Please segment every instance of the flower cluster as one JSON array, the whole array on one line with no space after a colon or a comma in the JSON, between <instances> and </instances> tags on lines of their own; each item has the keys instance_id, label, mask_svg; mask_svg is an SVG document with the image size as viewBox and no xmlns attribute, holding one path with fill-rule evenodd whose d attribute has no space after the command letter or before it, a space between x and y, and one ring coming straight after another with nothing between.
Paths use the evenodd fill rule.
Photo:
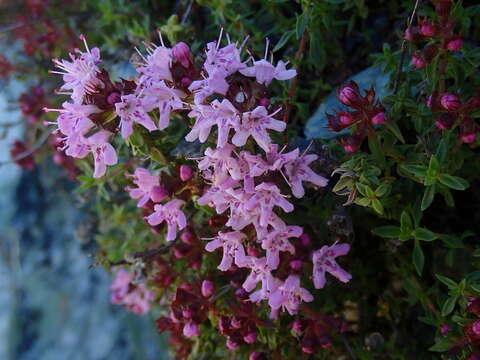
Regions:
<instances>
[{"instance_id":1,"label":"flower cluster","mask_svg":"<svg viewBox=\"0 0 480 360\"><path fill-rule=\"evenodd\" d=\"M134 273L120 268L117 272L110 288L111 292L111 302L114 304L124 305L128 310L139 315L144 315L150 310L154 297L154 293L147 289L145 283L134 284Z\"/></svg>"},{"instance_id":2,"label":"flower cluster","mask_svg":"<svg viewBox=\"0 0 480 360\"><path fill-rule=\"evenodd\" d=\"M338 132L348 128L353 129L349 135L340 138L340 142L346 152L356 152L360 147L367 135L374 133L374 126L385 124L386 122L385 110L376 98L375 89L366 90L364 96L360 95L360 90L358 86L354 81L350 81L339 89L337 97L340 102L352 109L347 111L339 111L334 115L327 114L328 123L331 130Z\"/></svg>"},{"instance_id":3,"label":"flower cluster","mask_svg":"<svg viewBox=\"0 0 480 360\"><path fill-rule=\"evenodd\" d=\"M436 20L432 21L426 18L420 19L418 25L407 28L403 38L413 44L427 44L424 48L413 53L411 63L414 68L424 68L427 64L431 63L436 56L443 52L455 52L460 51L462 44L462 35L455 33L455 29L456 21L455 17L451 16L451 10L453 6L453 1L449 0L442 0L435 3Z\"/></svg>"}]
</instances>

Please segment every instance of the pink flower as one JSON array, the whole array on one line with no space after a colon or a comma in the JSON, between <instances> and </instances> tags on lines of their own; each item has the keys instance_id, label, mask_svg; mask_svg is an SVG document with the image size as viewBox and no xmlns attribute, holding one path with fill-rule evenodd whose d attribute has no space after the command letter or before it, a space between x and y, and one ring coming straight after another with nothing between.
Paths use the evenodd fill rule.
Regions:
<instances>
[{"instance_id":1,"label":"pink flower","mask_svg":"<svg viewBox=\"0 0 480 360\"><path fill-rule=\"evenodd\" d=\"M222 73L224 77L228 76L245 67L245 64L240 59L240 52L235 43L229 44L222 48L218 48L221 40L221 34L218 42L211 42L207 44L206 57L204 67L208 74L211 75L215 73Z\"/></svg>"},{"instance_id":2,"label":"pink flower","mask_svg":"<svg viewBox=\"0 0 480 360\"><path fill-rule=\"evenodd\" d=\"M128 310L135 313L139 315L144 315L150 310L152 302L154 298L154 294L150 290L146 289L145 284L138 284L134 290L130 292L123 298L122 303Z\"/></svg>"},{"instance_id":3,"label":"pink flower","mask_svg":"<svg viewBox=\"0 0 480 360\"><path fill-rule=\"evenodd\" d=\"M303 182L306 181L314 184L320 187L325 187L329 181L327 179L317 174L312 170L310 169L309 164L316 160L318 156L314 154L304 154L298 157L293 161L286 163L284 167L286 176L289 180L293 195L297 198L301 198L305 195L305 191L303 187Z\"/></svg>"},{"instance_id":4,"label":"pink flower","mask_svg":"<svg viewBox=\"0 0 480 360\"><path fill-rule=\"evenodd\" d=\"M56 66L63 71L51 71L51 73L62 74L65 84L60 88L64 90L72 90L71 97L75 103L80 104L85 94L85 93L93 91L94 87L101 84L101 82L97 77L97 75L100 71L97 65L100 61L100 52L98 48L89 49L85 39L82 35L81 38L84 41L86 52L82 52L78 49L74 50L79 54L78 57L73 54L69 54L71 61L55 59L53 61Z\"/></svg>"},{"instance_id":5,"label":"pink flower","mask_svg":"<svg viewBox=\"0 0 480 360\"><path fill-rule=\"evenodd\" d=\"M134 199L139 199L137 206L142 208L151 198L153 202L156 196L157 196L160 186L159 176L155 175L151 175L147 169L143 168L137 168L133 175L127 175L134 178L133 183L138 186L135 188L127 187L126 189L129 193L130 197Z\"/></svg>"},{"instance_id":6,"label":"pink flower","mask_svg":"<svg viewBox=\"0 0 480 360\"><path fill-rule=\"evenodd\" d=\"M431 37L435 35L436 28L435 27L434 23L430 22L426 20L424 20L420 22L420 34L426 37Z\"/></svg>"},{"instance_id":7,"label":"pink flower","mask_svg":"<svg viewBox=\"0 0 480 360\"><path fill-rule=\"evenodd\" d=\"M328 272L339 280L345 283L349 281L352 276L338 265L335 259L336 257L346 255L350 248L349 244L335 244L330 247L326 245L313 253L313 279L315 288L319 289L324 287L326 281L325 277L325 273Z\"/></svg>"},{"instance_id":8,"label":"pink flower","mask_svg":"<svg viewBox=\"0 0 480 360\"><path fill-rule=\"evenodd\" d=\"M282 80L287 80L293 78L298 74L295 69L286 70L286 65L289 64L280 60L275 67L269 62L265 58L258 61L254 61L253 66L245 68L240 70L240 73L246 76L251 77L255 77L257 82L264 85L268 86L273 79Z\"/></svg>"},{"instance_id":9,"label":"pink flower","mask_svg":"<svg viewBox=\"0 0 480 360\"><path fill-rule=\"evenodd\" d=\"M269 171L274 171L279 170L287 163L293 161L298 158L299 150L298 148L290 152L286 153L282 153L284 149L278 152L278 144L270 144L269 150L266 154L265 159L259 155L254 155L246 151L242 151L240 155L245 160L248 165L249 169L249 175L252 177L260 176Z\"/></svg>"},{"instance_id":10,"label":"pink flower","mask_svg":"<svg viewBox=\"0 0 480 360\"><path fill-rule=\"evenodd\" d=\"M248 293L253 290L259 282L261 282L263 291L266 291L268 287L268 284L272 277L271 272L272 268L268 265L266 257L259 258L255 257L248 257L244 264L244 266L252 270L249 275L244 282L242 286Z\"/></svg>"},{"instance_id":11,"label":"pink flower","mask_svg":"<svg viewBox=\"0 0 480 360\"><path fill-rule=\"evenodd\" d=\"M285 130L286 124L282 121L277 120L272 117L274 114L269 115L265 107L261 106L257 106L253 111L244 113L242 115L242 121L235 128L236 132L232 139L232 143L239 147L245 145L249 137L252 136L259 146L266 152L270 151L271 139L267 131L269 129L281 132Z\"/></svg>"},{"instance_id":12,"label":"pink flower","mask_svg":"<svg viewBox=\"0 0 480 360\"><path fill-rule=\"evenodd\" d=\"M262 248L266 251L266 255L267 263L271 269L276 269L279 264L279 256L280 252L289 252L294 255L295 249L293 245L287 240L290 238L297 238L303 233L303 229L298 226L286 226L285 228L280 230L276 229L266 235L266 236L262 241Z\"/></svg>"},{"instance_id":13,"label":"pink flower","mask_svg":"<svg viewBox=\"0 0 480 360\"><path fill-rule=\"evenodd\" d=\"M147 48L149 55L145 58L143 58L143 62L137 63L137 71L142 75L140 78L140 84L143 84L151 82L157 82L163 80L173 81L170 68L171 68L172 58L171 49L166 47L163 45L158 47L153 44Z\"/></svg>"},{"instance_id":14,"label":"pink flower","mask_svg":"<svg viewBox=\"0 0 480 360\"><path fill-rule=\"evenodd\" d=\"M309 302L313 301L313 297L308 290L300 287L300 278L296 275L289 275L283 284L279 286L277 290L271 294L268 301L270 306L272 310L276 311L281 308L288 311L289 315L295 315L298 311L299 307L302 302Z\"/></svg>"},{"instance_id":15,"label":"pink flower","mask_svg":"<svg viewBox=\"0 0 480 360\"><path fill-rule=\"evenodd\" d=\"M177 234L177 230L183 230L186 226L186 218L184 213L179 209L183 205L183 201L177 199L173 199L164 205L156 204L154 208L154 212L146 218L149 224L153 226L157 225L165 221L167 224L167 233L166 240L171 241L175 239Z\"/></svg>"},{"instance_id":16,"label":"pink flower","mask_svg":"<svg viewBox=\"0 0 480 360\"><path fill-rule=\"evenodd\" d=\"M93 178L100 178L105 174L107 165L115 165L118 161L115 149L113 147L109 142L108 144L108 138L112 135L110 132L102 130L87 138L86 140L89 146L90 151L94 158L94 171Z\"/></svg>"},{"instance_id":17,"label":"pink flower","mask_svg":"<svg viewBox=\"0 0 480 360\"><path fill-rule=\"evenodd\" d=\"M133 123L138 123L140 124L150 131L153 131L157 129L157 127L148 114L145 110L140 99L134 94L126 95L121 97L121 101L115 104L116 113L120 118L121 134L123 138L128 138L132 134L133 130Z\"/></svg>"},{"instance_id":18,"label":"pink flower","mask_svg":"<svg viewBox=\"0 0 480 360\"><path fill-rule=\"evenodd\" d=\"M371 118L371 121L373 125L380 125L385 124L386 120L385 117L385 113L382 111L380 111Z\"/></svg>"},{"instance_id":19,"label":"pink flower","mask_svg":"<svg viewBox=\"0 0 480 360\"><path fill-rule=\"evenodd\" d=\"M242 240L246 238L246 235L239 231L235 231L231 232L219 232L217 236L206 245L205 249L210 252L212 252L218 248L223 247L223 257L218 269L226 271L232 266L233 262L238 266L242 266L246 259L245 251L242 242Z\"/></svg>"},{"instance_id":20,"label":"pink flower","mask_svg":"<svg viewBox=\"0 0 480 360\"><path fill-rule=\"evenodd\" d=\"M205 99L209 96L215 94L225 95L228 91L229 85L225 79L225 74L221 72L215 72L208 77L202 80L197 80L192 82L188 89L194 93L194 102L198 105L202 104Z\"/></svg>"},{"instance_id":21,"label":"pink flower","mask_svg":"<svg viewBox=\"0 0 480 360\"><path fill-rule=\"evenodd\" d=\"M180 179L185 182L191 179L193 175L193 171L191 167L187 165L181 165L179 171L180 175Z\"/></svg>"},{"instance_id":22,"label":"pink flower","mask_svg":"<svg viewBox=\"0 0 480 360\"><path fill-rule=\"evenodd\" d=\"M192 321L190 321L186 323L183 328L183 335L188 338L189 338L201 335L200 334L199 325Z\"/></svg>"},{"instance_id":23,"label":"pink flower","mask_svg":"<svg viewBox=\"0 0 480 360\"><path fill-rule=\"evenodd\" d=\"M454 37L448 41L446 45L447 49L453 52L460 51L461 48L463 44L461 37Z\"/></svg>"},{"instance_id":24,"label":"pink flower","mask_svg":"<svg viewBox=\"0 0 480 360\"><path fill-rule=\"evenodd\" d=\"M441 95L440 96L440 103L443 108L448 111L454 111L458 110L461 106L461 101L458 95L449 93L445 93Z\"/></svg>"},{"instance_id":25,"label":"pink flower","mask_svg":"<svg viewBox=\"0 0 480 360\"><path fill-rule=\"evenodd\" d=\"M110 287L111 293L111 302L115 304L119 304L128 291L130 282L133 280L133 274L121 268L116 274L114 278Z\"/></svg>"},{"instance_id":26,"label":"pink flower","mask_svg":"<svg viewBox=\"0 0 480 360\"><path fill-rule=\"evenodd\" d=\"M215 291L215 287L213 282L209 280L205 280L202 282L201 289L202 296L207 297L207 298L213 295Z\"/></svg>"},{"instance_id":27,"label":"pink flower","mask_svg":"<svg viewBox=\"0 0 480 360\"><path fill-rule=\"evenodd\" d=\"M273 210L274 206L278 206L286 212L290 212L294 209L293 205L286 200L276 185L263 182L255 187L255 192L251 198L246 202L245 207L248 210L256 209L256 211L260 216L259 223L261 227L267 226L270 216Z\"/></svg>"},{"instance_id":28,"label":"pink flower","mask_svg":"<svg viewBox=\"0 0 480 360\"><path fill-rule=\"evenodd\" d=\"M159 118L158 129L161 130L167 128L170 122L170 113L175 110L183 109L183 104L180 98L185 95L180 90L173 89L166 85L164 79L153 83L143 89L142 97L142 103L145 111L148 112L158 108L160 114Z\"/></svg>"}]
</instances>

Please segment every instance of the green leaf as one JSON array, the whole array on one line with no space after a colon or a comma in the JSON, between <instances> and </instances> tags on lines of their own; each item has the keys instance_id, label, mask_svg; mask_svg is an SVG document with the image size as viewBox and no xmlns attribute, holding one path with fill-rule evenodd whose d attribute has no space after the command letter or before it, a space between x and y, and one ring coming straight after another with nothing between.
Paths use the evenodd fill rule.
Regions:
<instances>
[{"instance_id":1,"label":"green leaf","mask_svg":"<svg viewBox=\"0 0 480 360\"><path fill-rule=\"evenodd\" d=\"M426 166L420 165L401 165L400 167L405 170L420 178L424 178L426 176L426 172L427 170Z\"/></svg>"},{"instance_id":2,"label":"green leaf","mask_svg":"<svg viewBox=\"0 0 480 360\"><path fill-rule=\"evenodd\" d=\"M386 225L388 226L383 226L372 229L372 233L381 237L386 238L398 238L400 235L400 228L397 226L392 226Z\"/></svg>"},{"instance_id":3,"label":"green leaf","mask_svg":"<svg viewBox=\"0 0 480 360\"><path fill-rule=\"evenodd\" d=\"M371 201L369 198L358 198L356 199L355 200L355 204L359 205L360 206L366 207L370 205Z\"/></svg>"},{"instance_id":4,"label":"green leaf","mask_svg":"<svg viewBox=\"0 0 480 360\"><path fill-rule=\"evenodd\" d=\"M442 316L446 316L450 314L453 310L457 301L458 296L456 294L455 296L449 297L445 302L442 307L441 312Z\"/></svg>"},{"instance_id":5,"label":"green leaf","mask_svg":"<svg viewBox=\"0 0 480 360\"><path fill-rule=\"evenodd\" d=\"M355 184L357 189L362 196L366 197L367 195L367 186L361 183L358 182Z\"/></svg>"},{"instance_id":6,"label":"green leaf","mask_svg":"<svg viewBox=\"0 0 480 360\"><path fill-rule=\"evenodd\" d=\"M427 186L425 189L424 194L422 199L421 208L422 211L426 210L431 204L433 200L435 193L435 185L430 185L432 186Z\"/></svg>"},{"instance_id":7,"label":"green leaf","mask_svg":"<svg viewBox=\"0 0 480 360\"><path fill-rule=\"evenodd\" d=\"M296 36L299 41L308 25L308 14L304 13L297 17L296 28Z\"/></svg>"},{"instance_id":8,"label":"green leaf","mask_svg":"<svg viewBox=\"0 0 480 360\"><path fill-rule=\"evenodd\" d=\"M353 185L353 181L351 177L345 176L346 177L341 177L332 190L334 193L339 191L345 188L346 187L350 187Z\"/></svg>"},{"instance_id":9,"label":"green leaf","mask_svg":"<svg viewBox=\"0 0 480 360\"><path fill-rule=\"evenodd\" d=\"M413 227L412 221L410 216L406 210L402 211L400 219L400 225L401 233L404 234L408 234L412 231Z\"/></svg>"},{"instance_id":10,"label":"green leaf","mask_svg":"<svg viewBox=\"0 0 480 360\"><path fill-rule=\"evenodd\" d=\"M436 234L429 230L428 229L419 227L413 231L413 235L415 239L423 241L432 241L438 238L438 237Z\"/></svg>"},{"instance_id":11,"label":"green leaf","mask_svg":"<svg viewBox=\"0 0 480 360\"><path fill-rule=\"evenodd\" d=\"M456 282L453 280L447 277L437 274L435 274L436 278L444 284L450 289L454 289L458 286Z\"/></svg>"},{"instance_id":12,"label":"green leaf","mask_svg":"<svg viewBox=\"0 0 480 360\"><path fill-rule=\"evenodd\" d=\"M290 38L294 33L294 31L288 31L284 33L283 34L282 36L275 46L272 51L275 52L279 50L287 43Z\"/></svg>"},{"instance_id":13,"label":"green leaf","mask_svg":"<svg viewBox=\"0 0 480 360\"><path fill-rule=\"evenodd\" d=\"M453 344L449 338L445 337L440 337L442 338L437 338L435 344L429 348L429 351L436 352L444 352L450 350L451 347L452 349Z\"/></svg>"},{"instance_id":14,"label":"green leaf","mask_svg":"<svg viewBox=\"0 0 480 360\"><path fill-rule=\"evenodd\" d=\"M424 263L424 255L422 249L418 240L415 240L415 242L412 256L412 260L416 270L420 277L423 271Z\"/></svg>"},{"instance_id":15,"label":"green leaf","mask_svg":"<svg viewBox=\"0 0 480 360\"><path fill-rule=\"evenodd\" d=\"M439 181L444 185L453 189L458 190L464 190L469 187L469 183L465 180L459 177L450 175L448 174L440 174L438 178Z\"/></svg>"},{"instance_id":16,"label":"green leaf","mask_svg":"<svg viewBox=\"0 0 480 360\"><path fill-rule=\"evenodd\" d=\"M428 172L430 172L432 176L436 176L440 169L440 164L438 160L435 155L432 155L430 159L428 170Z\"/></svg>"},{"instance_id":17,"label":"green leaf","mask_svg":"<svg viewBox=\"0 0 480 360\"><path fill-rule=\"evenodd\" d=\"M390 184L381 184L380 187L379 185L375 191L375 196L378 197L382 197L390 190L391 186Z\"/></svg>"},{"instance_id":18,"label":"green leaf","mask_svg":"<svg viewBox=\"0 0 480 360\"><path fill-rule=\"evenodd\" d=\"M384 209L382 203L377 199L373 199L371 203L372 208L379 214L382 215L384 213Z\"/></svg>"},{"instance_id":19,"label":"green leaf","mask_svg":"<svg viewBox=\"0 0 480 360\"><path fill-rule=\"evenodd\" d=\"M387 122L385 125L387 129L389 129L402 143L406 143L405 142L404 138L398 126L395 122Z\"/></svg>"}]
</instances>

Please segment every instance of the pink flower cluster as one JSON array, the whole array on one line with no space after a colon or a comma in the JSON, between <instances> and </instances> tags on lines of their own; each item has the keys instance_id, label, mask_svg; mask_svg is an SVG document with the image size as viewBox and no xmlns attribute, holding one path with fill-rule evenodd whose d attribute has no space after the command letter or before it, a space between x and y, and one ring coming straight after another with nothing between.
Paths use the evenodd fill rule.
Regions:
<instances>
[{"instance_id":1,"label":"pink flower cluster","mask_svg":"<svg viewBox=\"0 0 480 360\"><path fill-rule=\"evenodd\" d=\"M134 274L123 269L117 270L117 272L110 288L111 292L111 302L114 304L124 305L128 310L139 315L144 315L149 311L154 299L154 293L147 289L144 283L137 284L133 284Z\"/></svg>"}]
</instances>

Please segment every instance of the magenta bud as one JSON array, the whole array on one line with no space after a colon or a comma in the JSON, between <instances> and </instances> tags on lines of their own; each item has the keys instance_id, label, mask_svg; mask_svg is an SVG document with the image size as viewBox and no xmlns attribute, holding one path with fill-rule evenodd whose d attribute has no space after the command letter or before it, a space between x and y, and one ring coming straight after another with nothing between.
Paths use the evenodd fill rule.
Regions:
<instances>
[{"instance_id":1,"label":"magenta bud","mask_svg":"<svg viewBox=\"0 0 480 360\"><path fill-rule=\"evenodd\" d=\"M198 336L200 334L199 325L193 322L189 322L184 325L183 332L184 336L189 338L192 337Z\"/></svg>"},{"instance_id":2,"label":"magenta bud","mask_svg":"<svg viewBox=\"0 0 480 360\"><path fill-rule=\"evenodd\" d=\"M193 313L190 309L185 309L183 310L182 311L182 316L186 319L190 319L191 317L192 319Z\"/></svg>"},{"instance_id":3,"label":"magenta bud","mask_svg":"<svg viewBox=\"0 0 480 360\"><path fill-rule=\"evenodd\" d=\"M264 97L259 99L258 104L260 106L268 107L270 104L270 100L268 98Z\"/></svg>"},{"instance_id":4,"label":"magenta bud","mask_svg":"<svg viewBox=\"0 0 480 360\"><path fill-rule=\"evenodd\" d=\"M426 37L431 37L435 35L435 26L433 23L424 20L424 21L421 22L420 30L420 34Z\"/></svg>"},{"instance_id":5,"label":"magenta bud","mask_svg":"<svg viewBox=\"0 0 480 360\"><path fill-rule=\"evenodd\" d=\"M301 335L303 331L303 327L301 321L298 319L297 319L293 321L291 325L292 331L297 335Z\"/></svg>"},{"instance_id":6,"label":"magenta bud","mask_svg":"<svg viewBox=\"0 0 480 360\"><path fill-rule=\"evenodd\" d=\"M443 324L440 328L440 332L442 336L444 336L449 332L451 328L450 325L447 324Z\"/></svg>"},{"instance_id":7,"label":"magenta bud","mask_svg":"<svg viewBox=\"0 0 480 360\"><path fill-rule=\"evenodd\" d=\"M299 271L301 270L303 266L303 262L300 260L297 259L295 260L290 261L289 265L291 269L295 271Z\"/></svg>"},{"instance_id":8,"label":"magenta bud","mask_svg":"<svg viewBox=\"0 0 480 360\"><path fill-rule=\"evenodd\" d=\"M242 327L242 323L241 319L237 318L239 317L234 316L231 320L231 326L236 329L240 329Z\"/></svg>"},{"instance_id":9,"label":"magenta bud","mask_svg":"<svg viewBox=\"0 0 480 360\"><path fill-rule=\"evenodd\" d=\"M412 42L414 39L414 33L411 27L409 27L405 30L404 35L404 39Z\"/></svg>"},{"instance_id":10,"label":"magenta bud","mask_svg":"<svg viewBox=\"0 0 480 360\"><path fill-rule=\"evenodd\" d=\"M347 126L353 124L355 120L352 114L348 112L341 112L337 114L339 121L341 124Z\"/></svg>"},{"instance_id":11,"label":"magenta bud","mask_svg":"<svg viewBox=\"0 0 480 360\"><path fill-rule=\"evenodd\" d=\"M121 97L120 93L116 92L112 92L107 96L107 100L106 100L108 104L112 105L121 101Z\"/></svg>"},{"instance_id":12,"label":"magenta bud","mask_svg":"<svg viewBox=\"0 0 480 360\"><path fill-rule=\"evenodd\" d=\"M385 123L386 121L385 114L382 110L381 112L379 112L371 118L371 121L373 125L381 125Z\"/></svg>"},{"instance_id":13,"label":"magenta bud","mask_svg":"<svg viewBox=\"0 0 480 360\"><path fill-rule=\"evenodd\" d=\"M260 257L261 252L260 251L260 250L255 247L248 247L247 249L247 253L249 256L256 257Z\"/></svg>"},{"instance_id":14,"label":"magenta bud","mask_svg":"<svg viewBox=\"0 0 480 360\"><path fill-rule=\"evenodd\" d=\"M187 165L181 165L180 168L180 177L183 182L187 181L191 179L193 175L193 171L191 167Z\"/></svg>"},{"instance_id":15,"label":"magenta bud","mask_svg":"<svg viewBox=\"0 0 480 360\"><path fill-rule=\"evenodd\" d=\"M235 292L235 296L241 300L243 300L247 298L248 296L248 294L246 290L242 288L238 288Z\"/></svg>"},{"instance_id":16,"label":"magenta bud","mask_svg":"<svg viewBox=\"0 0 480 360\"><path fill-rule=\"evenodd\" d=\"M470 354L468 358L466 359L469 360L480 360L480 351L476 351L476 352Z\"/></svg>"},{"instance_id":17,"label":"magenta bud","mask_svg":"<svg viewBox=\"0 0 480 360\"><path fill-rule=\"evenodd\" d=\"M237 350L239 346L239 344L231 339L229 339L226 341L226 345L228 348L229 349L233 351Z\"/></svg>"},{"instance_id":18,"label":"magenta bud","mask_svg":"<svg viewBox=\"0 0 480 360\"><path fill-rule=\"evenodd\" d=\"M342 87L338 95L338 99L345 105L349 106L353 106L358 105L358 104L360 100L360 96L358 92L358 86L352 81Z\"/></svg>"},{"instance_id":19,"label":"magenta bud","mask_svg":"<svg viewBox=\"0 0 480 360\"><path fill-rule=\"evenodd\" d=\"M480 320L477 320L471 325L471 329L476 336L480 336Z\"/></svg>"},{"instance_id":20,"label":"magenta bud","mask_svg":"<svg viewBox=\"0 0 480 360\"><path fill-rule=\"evenodd\" d=\"M472 143L476 141L477 134L475 133L465 133L460 135L460 140L464 143Z\"/></svg>"},{"instance_id":21,"label":"magenta bud","mask_svg":"<svg viewBox=\"0 0 480 360\"><path fill-rule=\"evenodd\" d=\"M201 290L202 296L209 298L208 297L212 296L215 291L215 288L213 282L209 280L204 280L202 283L201 288Z\"/></svg>"},{"instance_id":22,"label":"magenta bud","mask_svg":"<svg viewBox=\"0 0 480 360\"><path fill-rule=\"evenodd\" d=\"M180 236L180 240L184 243L190 245L194 244L196 240L196 236L195 235L191 230L187 228L187 229L182 232Z\"/></svg>"},{"instance_id":23,"label":"magenta bud","mask_svg":"<svg viewBox=\"0 0 480 360\"><path fill-rule=\"evenodd\" d=\"M256 351L252 352L249 356L249 360L260 360L264 358L263 355L263 353Z\"/></svg>"},{"instance_id":24,"label":"magenta bud","mask_svg":"<svg viewBox=\"0 0 480 360\"><path fill-rule=\"evenodd\" d=\"M183 42L178 42L172 49L172 55L175 60L179 62L180 62L183 67L188 68L193 64L191 52L189 46Z\"/></svg>"},{"instance_id":25,"label":"magenta bud","mask_svg":"<svg viewBox=\"0 0 480 360\"><path fill-rule=\"evenodd\" d=\"M162 186L154 186L152 189L150 196L151 200L156 203L160 202L165 199L169 195L167 190Z\"/></svg>"},{"instance_id":26,"label":"magenta bud","mask_svg":"<svg viewBox=\"0 0 480 360\"><path fill-rule=\"evenodd\" d=\"M448 111L454 111L458 110L461 106L461 101L457 94L445 93L440 96L440 103L443 108Z\"/></svg>"},{"instance_id":27,"label":"magenta bud","mask_svg":"<svg viewBox=\"0 0 480 360\"><path fill-rule=\"evenodd\" d=\"M251 332L243 337L243 339L246 343L251 344L252 344L256 341L257 335L255 332Z\"/></svg>"},{"instance_id":28,"label":"magenta bud","mask_svg":"<svg viewBox=\"0 0 480 360\"><path fill-rule=\"evenodd\" d=\"M418 69L423 68L427 65L426 64L425 60L420 57L416 55L414 55L412 56L411 65L414 67Z\"/></svg>"},{"instance_id":29,"label":"magenta bud","mask_svg":"<svg viewBox=\"0 0 480 360\"><path fill-rule=\"evenodd\" d=\"M443 114L442 114L436 119L435 124L438 129L442 130L446 130L450 129L453 125L455 120L451 115L445 113Z\"/></svg>"},{"instance_id":30,"label":"magenta bud","mask_svg":"<svg viewBox=\"0 0 480 360\"><path fill-rule=\"evenodd\" d=\"M450 40L449 40L446 45L447 49L453 52L460 51L461 48L463 43L461 38L455 38Z\"/></svg>"},{"instance_id":31,"label":"magenta bud","mask_svg":"<svg viewBox=\"0 0 480 360\"><path fill-rule=\"evenodd\" d=\"M305 233L304 233L299 237L300 243L301 241L302 246L306 247L310 247L312 242L310 236Z\"/></svg>"}]
</instances>

